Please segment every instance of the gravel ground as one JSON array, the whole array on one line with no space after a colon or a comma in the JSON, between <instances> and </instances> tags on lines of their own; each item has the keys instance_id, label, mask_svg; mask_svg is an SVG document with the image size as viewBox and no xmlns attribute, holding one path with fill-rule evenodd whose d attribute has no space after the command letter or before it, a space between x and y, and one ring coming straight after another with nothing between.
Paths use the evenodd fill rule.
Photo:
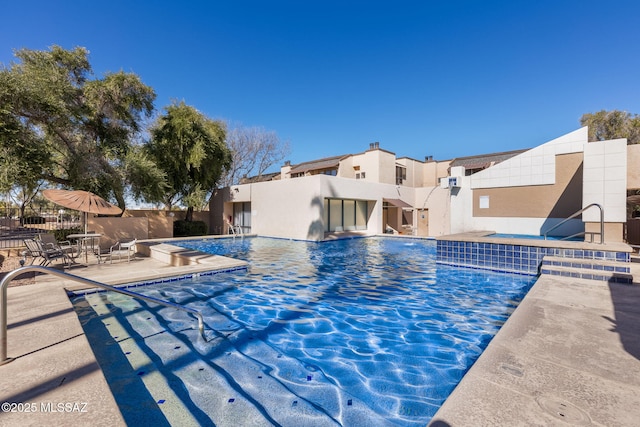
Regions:
<instances>
[{"instance_id":1,"label":"gravel ground","mask_svg":"<svg viewBox=\"0 0 640 427\"><path fill-rule=\"evenodd\" d=\"M2 255L0 255L0 261L1 265L0 270L0 281L6 274L6 273L14 270L20 267L20 256L13 256L5 257ZM36 283L35 282L35 273L25 273L12 280L8 287L18 286L22 286Z\"/></svg>"}]
</instances>

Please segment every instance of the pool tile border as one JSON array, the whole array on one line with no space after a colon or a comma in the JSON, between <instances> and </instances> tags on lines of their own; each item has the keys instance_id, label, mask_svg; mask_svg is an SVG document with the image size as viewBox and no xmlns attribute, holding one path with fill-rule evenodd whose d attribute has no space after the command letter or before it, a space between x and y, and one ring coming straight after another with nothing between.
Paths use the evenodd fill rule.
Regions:
<instances>
[{"instance_id":1,"label":"pool tile border","mask_svg":"<svg viewBox=\"0 0 640 427\"><path fill-rule=\"evenodd\" d=\"M451 240L437 240L437 263L440 264L492 270L493 271L534 275L539 274L542 261L545 256L552 256L578 260L595 260L625 262L630 262L630 254L625 252L605 250L594 250L565 248L541 246L530 246L522 244Z\"/></svg>"}]
</instances>

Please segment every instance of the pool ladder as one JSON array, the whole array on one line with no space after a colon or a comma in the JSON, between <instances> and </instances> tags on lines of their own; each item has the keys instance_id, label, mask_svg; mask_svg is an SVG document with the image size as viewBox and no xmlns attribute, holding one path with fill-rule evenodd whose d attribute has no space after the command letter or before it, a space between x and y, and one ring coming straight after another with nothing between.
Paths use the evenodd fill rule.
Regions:
<instances>
[{"instance_id":1,"label":"pool ladder","mask_svg":"<svg viewBox=\"0 0 640 427\"><path fill-rule=\"evenodd\" d=\"M37 272L54 275L66 279L111 291L160 305L184 311L189 313L195 315L198 320L198 329L201 337L206 341L204 333L204 321L200 312L194 309L190 308L168 301L162 300L127 290L118 288L102 283L60 271L52 268L40 266L25 266L12 271L5 276L0 283L0 365L10 362L12 359L7 357L7 289L11 280L24 273L31 272Z\"/></svg>"},{"instance_id":2,"label":"pool ladder","mask_svg":"<svg viewBox=\"0 0 640 427\"><path fill-rule=\"evenodd\" d=\"M231 226L229 229L231 233L234 237L238 235L242 237L244 237L243 229L242 226L238 225L233 225L235 226Z\"/></svg>"},{"instance_id":3,"label":"pool ladder","mask_svg":"<svg viewBox=\"0 0 640 427\"><path fill-rule=\"evenodd\" d=\"M573 234L573 235L564 237L559 240L568 240L575 237L582 236L590 235L590 242L593 243L595 235L600 235L600 244L604 244L604 214L602 206L596 203L593 203L581 209L572 215L558 223L552 227L544 233L544 239L546 240L549 233L562 225L572 219L582 214L583 212L592 207L596 207L599 208L600 216L600 232L587 232L585 231Z\"/></svg>"}]
</instances>

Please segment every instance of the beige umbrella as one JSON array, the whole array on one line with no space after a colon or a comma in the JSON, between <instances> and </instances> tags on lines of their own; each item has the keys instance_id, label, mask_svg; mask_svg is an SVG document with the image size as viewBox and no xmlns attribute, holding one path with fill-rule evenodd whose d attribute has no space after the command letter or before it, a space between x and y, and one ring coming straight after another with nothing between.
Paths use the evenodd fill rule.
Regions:
<instances>
[{"instance_id":1,"label":"beige umbrella","mask_svg":"<svg viewBox=\"0 0 640 427\"><path fill-rule=\"evenodd\" d=\"M74 210L80 211L85 213L85 235L87 232L87 213L109 215L116 215L121 213L122 209L109 203L102 198L90 192L79 190L74 191L53 189L43 190L44 197L53 202L61 206Z\"/></svg>"}]
</instances>

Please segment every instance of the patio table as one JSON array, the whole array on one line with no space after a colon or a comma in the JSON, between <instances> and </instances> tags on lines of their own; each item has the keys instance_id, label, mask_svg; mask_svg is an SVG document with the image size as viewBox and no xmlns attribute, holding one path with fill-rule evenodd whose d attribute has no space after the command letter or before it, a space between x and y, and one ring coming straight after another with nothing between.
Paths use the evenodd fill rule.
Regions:
<instances>
[{"instance_id":1,"label":"patio table","mask_svg":"<svg viewBox=\"0 0 640 427\"><path fill-rule=\"evenodd\" d=\"M96 246L95 242L103 235L100 233L80 233L76 234L71 234L66 237L70 239L76 240L78 247L78 257L82 251L85 255L85 263L88 262L88 256L89 246L93 250Z\"/></svg>"}]
</instances>

